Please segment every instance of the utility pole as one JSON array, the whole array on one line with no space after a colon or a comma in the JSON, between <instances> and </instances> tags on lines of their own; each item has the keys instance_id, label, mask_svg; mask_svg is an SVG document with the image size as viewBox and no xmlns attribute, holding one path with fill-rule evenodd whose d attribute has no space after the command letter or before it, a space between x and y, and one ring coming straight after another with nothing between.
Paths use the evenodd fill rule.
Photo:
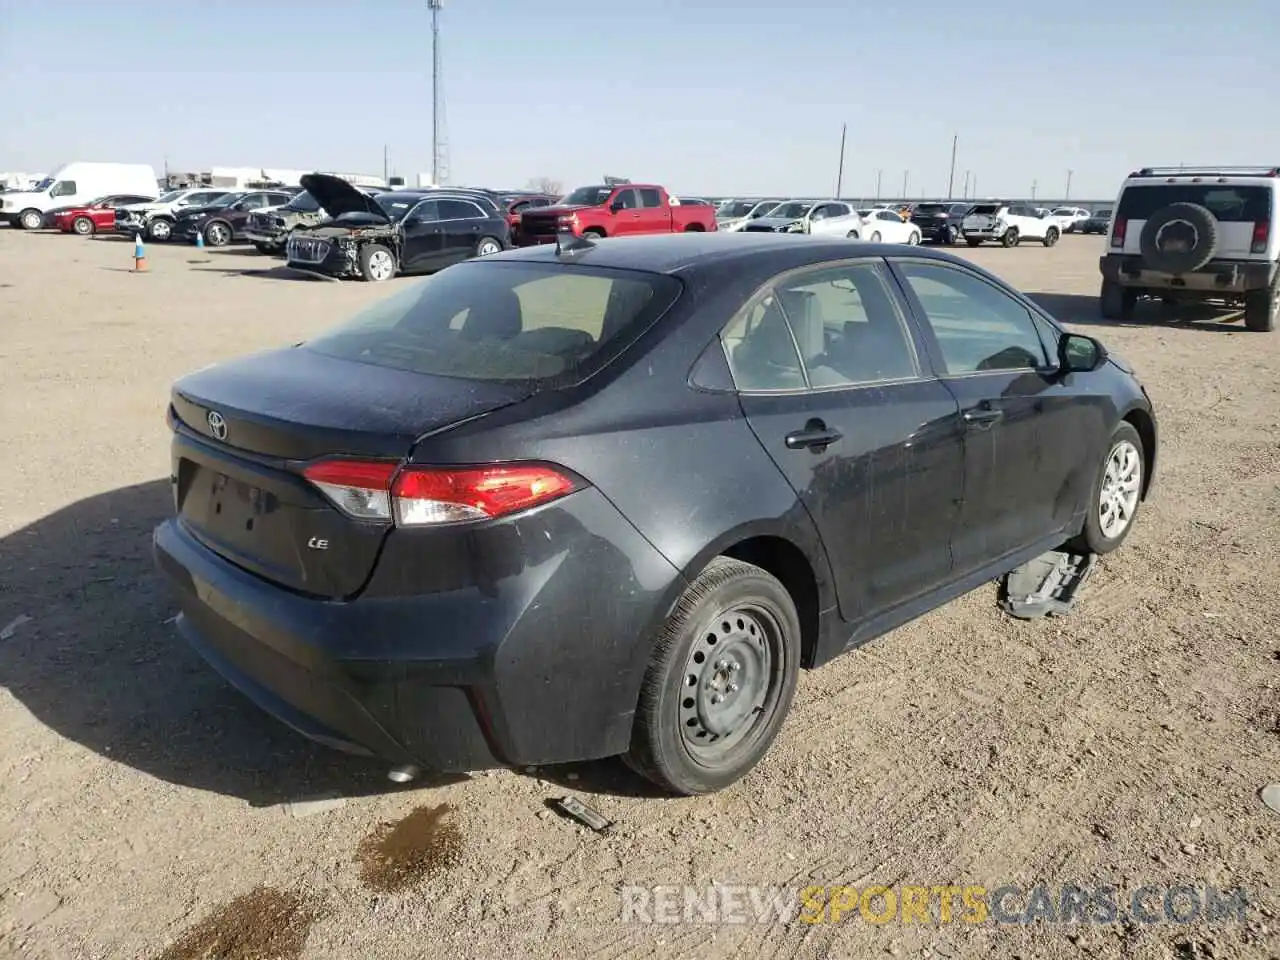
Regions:
<instances>
[{"instance_id":1,"label":"utility pole","mask_svg":"<svg viewBox=\"0 0 1280 960\"><path fill-rule=\"evenodd\" d=\"M971 188L972 192L971 199L977 199L976 180L976 173L972 179Z\"/></svg>"},{"instance_id":2,"label":"utility pole","mask_svg":"<svg viewBox=\"0 0 1280 960\"><path fill-rule=\"evenodd\" d=\"M909 175L909 171L904 170L903 183L902 198L905 202L907 198Z\"/></svg>"},{"instance_id":3,"label":"utility pole","mask_svg":"<svg viewBox=\"0 0 1280 960\"><path fill-rule=\"evenodd\" d=\"M444 0L427 0L431 15L432 48L432 185L440 185L440 79L439 18Z\"/></svg>"},{"instance_id":4,"label":"utility pole","mask_svg":"<svg viewBox=\"0 0 1280 960\"><path fill-rule=\"evenodd\" d=\"M881 190L883 171L882 169L877 171L877 175L875 199L877 202L881 197Z\"/></svg>"},{"instance_id":5,"label":"utility pole","mask_svg":"<svg viewBox=\"0 0 1280 960\"><path fill-rule=\"evenodd\" d=\"M953 199L953 192L955 168L958 142L958 134L953 136L953 143L951 155L950 173L948 183L947 200Z\"/></svg>"},{"instance_id":6,"label":"utility pole","mask_svg":"<svg viewBox=\"0 0 1280 960\"><path fill-rule=\"evenodd\" d=\"M1070 200L1071 185L1073 174L1073 170L1069 169L1067 172L1065 199Z\"/></svg>"},{"instance_id":7,"label":"utility pole","mask_svg":"<svg viewBox=\"0 0 1280 960\"><path fill-rule=\"evenodd\" d=\"M839 199L841 195L847 128L847 123L843 123L840 145L838 172L836 187L835 198Z\"/></svg>"},{"instance_id":8,"label":"utility pole","mask_svg":"<svg viewBox=\"0 0 1280 960\"><path fill-rule=\"evenodd\" d=\"M968 199L969 195L969 188L971 172L967 170L965 172L963 192L962 199Z\"/></svg>"},{"instance_id":9,"label":"utility pole","mask_svg":"<svg viewBox=\"0 0 1280 960\"><path fill-rule=\"evenodd\" d=\"M1034 203L1036 197L1038 181L1033 180L1031 187L1031 199Z\"/></svg>"},{"instance_id":10,"label":"utility pole","mask_svg":"<svg viewBox=\"0 0 1280 960\"><path fill-rule=\"evenodd\" d=\"M385 183L389 185L390 168L389 163L389 146L384 144L384 175L383 179Z\"/></svg>"}]
</instances>

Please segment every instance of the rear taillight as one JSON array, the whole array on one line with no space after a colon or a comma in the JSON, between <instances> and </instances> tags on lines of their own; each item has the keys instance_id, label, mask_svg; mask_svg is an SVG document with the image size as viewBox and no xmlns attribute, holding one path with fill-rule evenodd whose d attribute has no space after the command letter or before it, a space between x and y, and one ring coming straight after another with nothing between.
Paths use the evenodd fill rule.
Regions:
<instances>
[{"instance_id":1,"label":"rear taillight","mask_svg":"<svg viewBox=\"0 0 1280 960\"><path fill-rule=\"evenodd\" d=\"M551 467L540 464L513 464L460 468L400 466L383 462L331 460L310 464L303 475L343 512L357 519L392 521L398 526L421 526L498 518L544 504L579 489L579 481Z\"/></svg>"},{"instance_id":2,"label":"rear taillight","mask_svg":"<svg viewBox=\"0 0 1280 960\"><path fill-rule=\"evenodd\" d=\"M1127 224L1127 220L1123 219L1115 219L1114 224L1111 241L1111 247L1123 247L1125 243Z\"/></svg>"},{"instance_id":3,"label":"rear taillight","mask_svg":"<svg viewBox=\"0 0 1280 960\"><path fill-rule=\"evenodd\" d=\"M1251 253L1264 253L1267 248L1270 226L1269 221L1263 220L1255 223L1253 232Z\"/></svg>"}]
</instances>

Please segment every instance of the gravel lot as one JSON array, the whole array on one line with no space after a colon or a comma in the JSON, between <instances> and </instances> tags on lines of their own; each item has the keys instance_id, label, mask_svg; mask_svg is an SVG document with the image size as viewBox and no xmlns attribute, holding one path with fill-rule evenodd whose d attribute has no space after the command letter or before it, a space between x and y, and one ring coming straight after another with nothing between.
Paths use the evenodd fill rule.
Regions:
<instances>
[{"instance_id":1,"label":"gravel lot","mask_svg":"<svg viewBox=\"0 0 1280 960\"><path fill-rule=\"evenodd\" d=\"M164 402L175 377L215 361L303 338L387 292L381 287L291 279L270 270L278 261L242 253L151 245L149 273L133 275L131 242L0 230L0 915L0 954L31 958L284 958L537 957L1001 957L1252 958L1279 955L1280 818L1258 800L1258 789L1280 779L1280 547L1280 337L1245 333L1239 323L1170 323L1157 306L1129 325L1104 324L1096 315L1098 239L1067 236L1057 247L963 250L1136 363L1159 409L1163 443L1155 491L1126 547L1107 557L1070 618L1026 624L1002 616L989 586L802 679L793 713L769 757L747 780L720 795L695 800L655 800L616 762L391 786L382 769L310 745L252 707L187 650L168 623L176 609L150 566L150 531L170 510ZM1255 904L1246 924L868 924L853 914L840 924L621 924L619 886L712 883L777 886L903 884L1206 884L1247 887ZM598 836L552 813L546 802L571 791L618 822L613 835ZM289 806L300 799L337 798L317 808Z\"/></svg>"}]
</instances>

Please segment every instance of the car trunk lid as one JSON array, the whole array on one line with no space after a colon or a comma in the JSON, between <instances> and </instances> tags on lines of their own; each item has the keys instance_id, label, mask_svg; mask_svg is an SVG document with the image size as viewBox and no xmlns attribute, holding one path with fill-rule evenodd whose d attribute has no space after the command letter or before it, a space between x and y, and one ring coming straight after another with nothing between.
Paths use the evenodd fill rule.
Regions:
<instances>
[{"instance_id":1,"label":"car trunk lid","mask_svg":"<svg viewBox=\"0 0 1280 960\"><path fill-rule=\"evenodd\" d=\"M333 457L395 462L406 458L419 436L480 416L528 396L528 388L420 374L327 357L301 346L270 352L197 372L176 383L171 396L174 423L173 470L175 505L180 521L209 548L235 564L284 587L332 599L356 594L367 580L390 525L382 522L360 520L343 513L301 473L308 462Z\"/></svg>"}]
</instances>

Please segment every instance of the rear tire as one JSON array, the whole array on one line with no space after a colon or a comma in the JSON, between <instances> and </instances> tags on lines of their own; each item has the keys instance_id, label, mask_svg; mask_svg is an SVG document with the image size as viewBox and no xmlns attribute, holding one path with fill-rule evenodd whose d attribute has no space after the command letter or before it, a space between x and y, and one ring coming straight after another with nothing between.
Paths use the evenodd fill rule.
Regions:
<instances>
[{"instance_id":1,"label":"rear tire","mask_svg":"<svg viewBox=\"0 0 1280 960\"><path fill-rule=\"evenodd\" d=\"M204 237L206 246L213 247L223 247L229 245L233 238L233 230L227 223L220 221L214 221L203 228Z\"/></svg>"},{"instance_id":2,"label":"rear tire","mask_svg":"<svg viewBox=\"0 0 1280 960\"><path fill-rule=\"evenodd\" d=\"M1119 321L1125 321L1130 320L1137 302L1138 295L1136 291L1109 280L1103 280L1100 296L1100 312L1105 319Z\"/></svg>"},{"instance_id":3,"label":"rear tire","mask_svg":"<svg viewBox=\"0 0 1280 960\"><path fill-rule=\"evenodd\" d=\"M481 238L477 243L476 247L475 256L478 257L490 256L502 251L502 245L500 241L495 238L486 236Z\"/></svg>"},{"instance_id":4,"label":"rear tire","mask_svg":"<svg viewBox=\"0 0 1280 960\"><path fill-rule=\"evenodd\" d=\"M80 236L90 236L94 234L96 227L94 223L89 217L76 217L72 224L72 228L73 232Z\"/></svg>"},{"instance_id":5,"label":"rear tire","mask_svg":"<svg viewBox=\"0 0 1280 960\"><path fill-rule=\"evenodd\" d=\"M1275 328L1276 313L1280 303L1275 284L1267 289L1259 291L1251 291L1245 295L1244 317L1245 329L1254 332L1272 332Z\"/></svg>"},{"instance_id":6,"label":"rear tire","mask_svg":"<svg viewBox=\"0 0 1280 960\"><path fill-rule=\"evenodd\" d=\"M1010 227L1004 233L1000 241L1003 246L1007 248L1017 246L1020 242L1020 236L1017 228Z\"/></svg>"},{"instance_id":7,"label":"rear tire","mask_svg":"<svg viewBox=\"0 0 1280 960\"><path fill-rule=\"evenodd\" d=\"M859 239L859 235L857 230L851 230L846 234L846 239L850 239L855 240Z\"/></svg>"},{"instance_id":8,"label":"rear tire","mask_svg":"<svg viewBox=\"0 0 1280 960\"><path fill-rule=\"evenodd\" d=\"M631 768L667 791L689 796L714 792L732 784L754 767L769 749L789 710L797 681L801 649L799 617L790 594L778 580L760 567L719 556L689 585L658 636L642 686L626 761Z\"/></svg>"},{"instance_id":9,"label":"rear tire","mask_svg":"<svg viewBox=\"0 0 1280 960\"><path fill-rule=\"evenodd\" d=\"M877 231L872 233L869 239L871 243L878 243L882 240L880 232Z\"/></svg>"}]
</instances>

